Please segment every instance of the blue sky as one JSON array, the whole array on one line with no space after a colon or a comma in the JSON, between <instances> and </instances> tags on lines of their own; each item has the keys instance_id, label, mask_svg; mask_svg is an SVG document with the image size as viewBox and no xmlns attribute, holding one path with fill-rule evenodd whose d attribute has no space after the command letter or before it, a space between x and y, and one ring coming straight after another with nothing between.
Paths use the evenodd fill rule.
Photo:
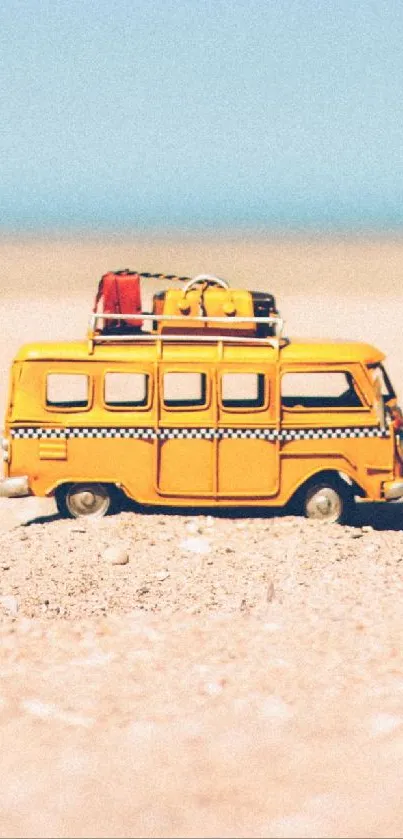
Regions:
<instances>
[{"instance_id":1,"label":"blue sky","mask_svg":"<svg viewBox=\"0 0 403 839\"><path fill-rule=\"evenodd\" d=\"M178 0L2 0L0 16L0 231L39 230L249 229L269 230L400 229L403 225L403 2L397 0Z\"/></svg>"}]
</instances>

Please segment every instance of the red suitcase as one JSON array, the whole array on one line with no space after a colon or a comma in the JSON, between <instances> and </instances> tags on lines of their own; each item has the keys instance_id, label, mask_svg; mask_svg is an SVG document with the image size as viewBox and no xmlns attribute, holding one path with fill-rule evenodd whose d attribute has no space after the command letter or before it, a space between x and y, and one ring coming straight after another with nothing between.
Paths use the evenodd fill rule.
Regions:
<instances>
[{"instance_id":1,"label":"red suitcase","mask_svg":"<svg viewBox=\"0 0 403 839\"><path fill-rule=\"evenodd\" d=\"M102 276L99 284L94 307L94 312L101 312L106 314L136 314L142 312L141 298L140 275L127 269L114 272L109 272ZM103 331L138 331L142 324L142 320L119 318L107 318L103 319Z\"/></svg>"}]
</instances>

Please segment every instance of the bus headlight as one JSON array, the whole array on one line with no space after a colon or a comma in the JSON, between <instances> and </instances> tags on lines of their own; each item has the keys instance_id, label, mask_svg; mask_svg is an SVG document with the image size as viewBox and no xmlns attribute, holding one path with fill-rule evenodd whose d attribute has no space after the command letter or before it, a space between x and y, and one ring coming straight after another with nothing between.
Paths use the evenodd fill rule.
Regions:
<instances>
[{"instance_id":1,"label":"bus headlight","mask_svg":"<svg viewBox=\"0 0 403 839\"><path fill-rule=\"evenodd\" d=\"M395 438L398 456L403 463L403 430L400 430L400 432L395 432Z\"/></svg>"}]
</instances>

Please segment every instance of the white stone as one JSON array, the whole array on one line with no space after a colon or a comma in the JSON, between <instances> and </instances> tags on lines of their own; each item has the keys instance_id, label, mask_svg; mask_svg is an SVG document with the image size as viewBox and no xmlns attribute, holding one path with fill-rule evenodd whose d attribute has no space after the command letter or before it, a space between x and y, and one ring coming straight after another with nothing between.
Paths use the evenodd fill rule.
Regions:
<instances>
[{"instance_id":1,"label":"white stone","mask_svg":"<svg viewBox=\"0 0 403 839\"><path fill-rule=\"evenodd\" d=\"M129 561L129 555L128 551L126 547L121 545L112 545L107 547L103 553L102 558L108 562L113 565L126 565Z\"/></svg>"},{"instance_id":2,"label":"white stone","mask_svg":"<svg viewBox=\"0 0 403 839\"><path fill-rule=\"evenodd\" d=\"M210 543L207 539L200 537L190 537L181 541L179 547L183 551L199 554L207 554L211 552L211 547Z\"/></svg>"},{"instance_id":3,"label":"white stone","mask_svg":"<svg viewBox=\"0 0 403 839\"><path fill-rule=\"evenodd\" d=\"M370 543L364 546L364 550L367 554L371 554L373 555L379 552L379 548L377 545Z\"/></svg>"},{"instance_id":4,"label":"white stone","mask_svg":"<svg viewBox=\"0 0 403 839\"><path fill-rule=\"evenodd\" d=\"M169 578L170 574L168 571L160 571L162 572L157 572L155 575L155 579L160 582L162 582Z\"/></svg>"},{"instance_id":5,"label":"white stone","mask_svg":"<svg viewBox=\"0 0 403 839\"><path fill-rule=\"evenodd\" d=\"M0 606L4 608L9 614L14 616L18 614L19 606L18 598L12 595L5 595L0 597Z\"/></svg>"},{"instance_id":6,"label":"white stone","mask_svg":"<svg viewBox=\"0 0 403 839\"><path fill-rule=\"evenodd\" d=\"M201 528L197 520L193 519L189 521L188 521L185 526L188 533L193 534L197 534L202 532Z\"/></svg>"}]
</instances>

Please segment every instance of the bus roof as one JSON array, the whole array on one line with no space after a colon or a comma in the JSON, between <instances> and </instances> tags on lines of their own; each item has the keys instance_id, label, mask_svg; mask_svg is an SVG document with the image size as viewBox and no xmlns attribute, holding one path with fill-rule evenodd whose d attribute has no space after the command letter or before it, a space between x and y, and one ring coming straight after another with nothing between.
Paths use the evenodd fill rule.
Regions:
<instances>
[{"instance_id":1,"label":"bus roof","mask_svg":"<svg viewBox=\"0 0 403 839\"><path fill-rule=\"evenodd\" d=\"M114 361L127 362L130 358L147 361L157 360L157 341L148 340L144 341L139 340L128 344L115 343L96 345L90 354L87 341L51 342L41 342L26 344L19 348L15 361ZM355 341L315 339L302 340L296 339L288 342L280 348L280 359L292 363L334 363L359 362L367 365L381 362L385 358L385 354L371 344ZM217 356L217 343L163 341L163 356L167 361L171 358L184 361L188 358L192 361L198 357L206 361L214 361ZM224 359L227 355L230 360L251 361L255 358L270 361L273 356L274 348L265 342L225 343Z\"/></svg>"},{"instance_id":2,"label":"bus roof","mask_svg":"<svg viewBox=\"0 0 403 839\"><path fill-rule=\"evenodd\" d=\"M306 340L292 340L288 345L283 348L281 353L282 359L291 362L300 362L319 361L328 363L333 362L359 362L365 364L371 364L378 363L384 360L385 354L373 345L364 342L340 340L312 339Z\"/></svg>"}]
</instances>

